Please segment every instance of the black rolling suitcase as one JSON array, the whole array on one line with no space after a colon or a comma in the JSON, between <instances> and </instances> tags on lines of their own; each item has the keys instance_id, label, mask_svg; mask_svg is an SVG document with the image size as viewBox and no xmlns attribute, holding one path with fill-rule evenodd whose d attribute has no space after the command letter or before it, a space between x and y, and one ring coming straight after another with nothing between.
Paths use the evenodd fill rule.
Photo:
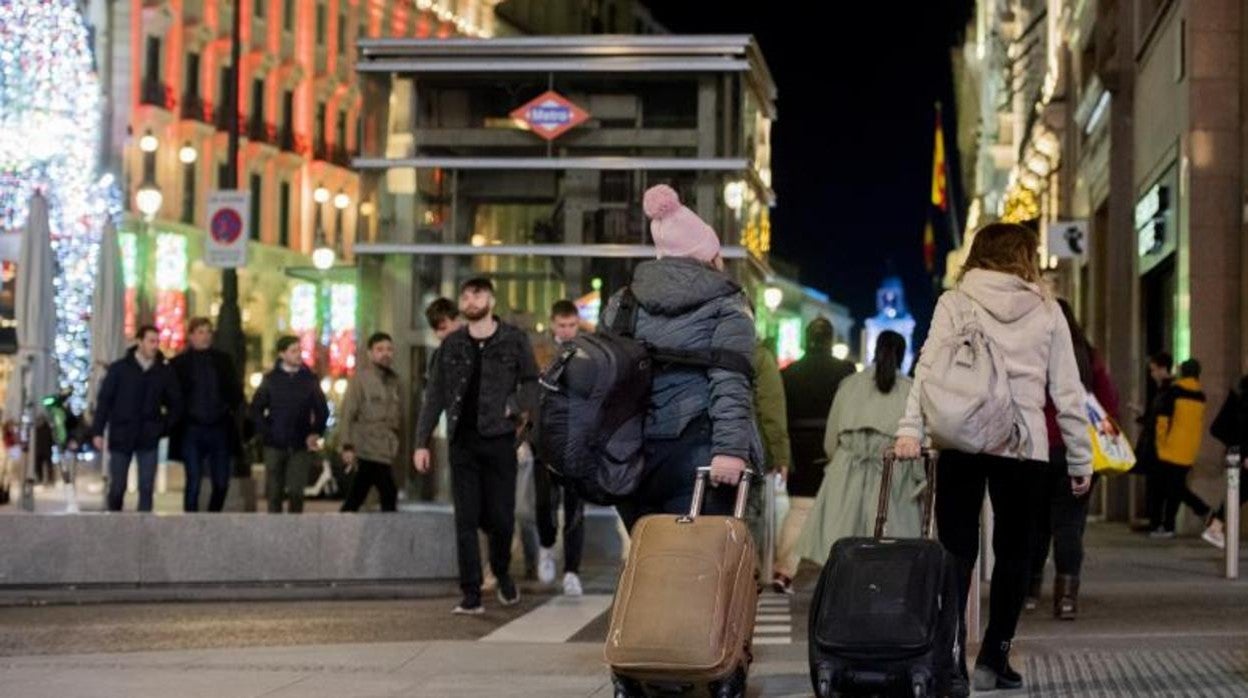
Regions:
<instances>
[{"instance_id":1,"label":"black rolling suitcase","mask_svg":"<svg viewBox=\"0 0 1248 698\"><path fill-rule=\"evenodd\" d=\"M938 542L929 539L935 493L935 452L924 453L928 484L924 494L922 539L900 539L883 537L894 459L891 449L885 457L874 537L848 538L837 541L821 574L811 606L809 621L809 652L811 679L817 697L849 695L936 696L947 694L959 662L964 662L958 639L959 609L954 561Z\"/></svg>"}]
</instances>

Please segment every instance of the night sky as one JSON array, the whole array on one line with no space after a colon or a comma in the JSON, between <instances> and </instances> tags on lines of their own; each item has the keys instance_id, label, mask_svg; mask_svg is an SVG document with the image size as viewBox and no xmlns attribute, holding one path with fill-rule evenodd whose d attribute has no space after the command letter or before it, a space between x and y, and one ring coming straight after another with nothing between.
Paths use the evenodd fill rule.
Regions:
<instances>
[{"instance_id":1,"label":"night sky","mask_svg":"<svg viewBox=\"0 0 1248 698\"><path fill-rule=\"evenodd\" d=\"M889 267L904 277L909 303L923 335L934 299L931 278L924 270L922 249L923 227L929 208L935 101L942 101L947 129L946 143L952 167L959 165L954 146L954 109L949 47L960 40L974 0L932 0L925 2L831 3L653 0L647 5L673 33L747 33L756 36L779 88L779 120L773 127L773 185L779 200L773 216L773 254L800 267L801 282L824 291L849 308L858 321L875 313L875 291ZM951 245L947 228L937 230L938 266Z\"/></svg>"}]
</instances>

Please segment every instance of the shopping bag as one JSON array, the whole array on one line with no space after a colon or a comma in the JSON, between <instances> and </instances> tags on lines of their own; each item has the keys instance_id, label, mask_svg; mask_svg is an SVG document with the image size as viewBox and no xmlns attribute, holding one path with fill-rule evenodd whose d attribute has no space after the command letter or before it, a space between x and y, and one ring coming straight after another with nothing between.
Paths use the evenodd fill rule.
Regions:
<instances>
[{"instance_id":1,"label":"shopping bag","mask_svg":"<svg viewBox=\"0 0 1248 698\"><path fill-rule=\"evenodd\" d=\"M1093 450L1093 471L1105 475L1114 475L1129 472L1136 462L1136 457L1128 440L1093 394L1087 393L1085 408L1089 423L1090 438Z\"/></svg>"}]
</instances>

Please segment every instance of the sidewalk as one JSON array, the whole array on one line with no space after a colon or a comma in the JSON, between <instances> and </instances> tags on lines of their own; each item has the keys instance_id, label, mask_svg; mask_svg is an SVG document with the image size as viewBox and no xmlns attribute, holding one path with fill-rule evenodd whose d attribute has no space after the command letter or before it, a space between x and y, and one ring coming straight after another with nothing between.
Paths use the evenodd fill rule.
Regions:
<instances>
[{"instance_id":1,"label":"sidewalk","mask_svg":"<svg viewBox=\"0 0 1248 698\"><path fill-rule=\"evenodd\" d=\"M30 696L336 696L493 696L594 697L611 695L606 671L600 660L606 617L599 615L566 642L501 640L497 628L533 617L534 628L553 601L549 593L527 594L520 609L490 609L485 618L453 618L446 613L453 596L443 598L354 601L303 601L223 602L0 608L0 674L0 694ZM1118 524L1090 526L1080 620L1060 623L1042 611L1025 616L1017 641L1016 663L1027 679L1027 690L999 696L1248 696L1248 582L1220 579L1220 552L1194 539L1159 542L1124 532ZM758 646L749 696L809 696L804 621L809 603L808 591L794 599L791 645ZM609 575L590 584L593 594L608 593Z\"/></svg>"}]
</instances>

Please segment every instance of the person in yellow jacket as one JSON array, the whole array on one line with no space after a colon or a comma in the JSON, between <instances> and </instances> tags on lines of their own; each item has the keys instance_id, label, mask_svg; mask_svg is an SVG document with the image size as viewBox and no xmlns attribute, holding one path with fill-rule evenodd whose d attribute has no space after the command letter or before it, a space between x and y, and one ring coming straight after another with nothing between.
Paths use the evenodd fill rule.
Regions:
<instances>
[{"instance_id":1,"label":"person in yellow jacket","mask_svg":"<svg viewBox=\"0 0 1248 698\"><path fill-rule=\"evenodd\" d=\"M1186 479L1197 458L1202 441L1206 398L1200 384L1201 364L1193 358L1181 363L1178 379L1169 385L1160 397L1156 425L1156 444L1158 461L1157 486L1150 490L1150 538L1173 538L1175 534L1175 520L1180 504L1187 503L1195 512L1207 511L1208 506L1187 488Z\"/></svg>"}]
</instances>

